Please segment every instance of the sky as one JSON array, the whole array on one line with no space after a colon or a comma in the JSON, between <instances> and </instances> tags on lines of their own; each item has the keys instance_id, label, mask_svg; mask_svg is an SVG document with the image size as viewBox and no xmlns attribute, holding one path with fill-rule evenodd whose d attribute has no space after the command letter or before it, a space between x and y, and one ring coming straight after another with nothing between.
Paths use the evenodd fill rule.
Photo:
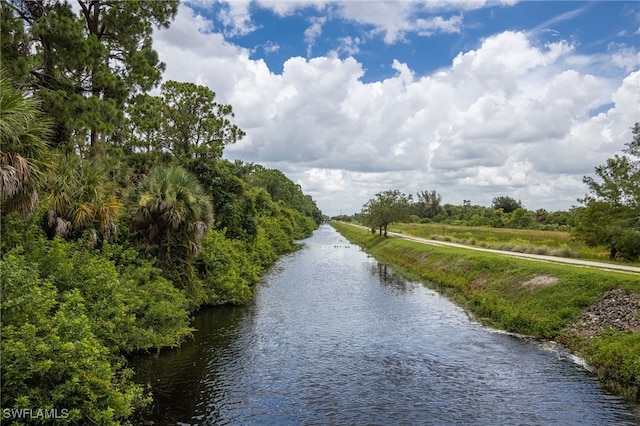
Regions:
<instances>
[{"instance_id":1,"label":"sky","mask_svg":"<svg viewBox=\"0 0 640 426\"><path fill-rule=\"evenodd\" d=\"M247 133L241 141L225 148L225 158L256 163L281 170L315 200L325 215L355 214L377 193L393 188L415 197L418 191L437 190L444 203L460 205L465 201L489 207L496 196L508 196L520 201L527 209L568 210L589 192L582 177L594 175L594 168L621 151L632 138L630 127L640 120L640 2L430 0L424 1L232 1L194 0L181 3L171 27L154 31L154 46L166 67L162 78L205 85L216 93L216 102L233 106L234 122Z\"/></svg>"}]
</instances>

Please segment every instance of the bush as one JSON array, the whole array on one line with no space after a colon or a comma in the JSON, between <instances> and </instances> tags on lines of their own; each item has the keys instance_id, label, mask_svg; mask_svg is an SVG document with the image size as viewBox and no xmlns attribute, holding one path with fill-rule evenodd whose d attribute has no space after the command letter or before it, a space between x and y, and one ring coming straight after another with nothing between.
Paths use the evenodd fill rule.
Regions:
<instances>
[{"instance_id":1,"label":"bush","mask_svg":"<svg viewBox=\"0 0 640 426\"><path fill-rule=\"evenodd\" d=\"M160 275L160 270L153 267L149 261L137 260L137 252L132 249L125 250L117 246L107 245L104 250L91 252L79 249L78 244L56 239L52 241L40 240L32 251L31 263L38 266L41 276L56 286L60 292L75 290L87 301L87 313L92 320L96 337L114 352L122 351L127 352L177 345L191 331L188 314L186 310L187 302L184 296ZM119 259L119 268L109 257Z\"/></svg>"},{"instance_id":2,"label":"bush","mask_svg":"<svg viewBox=\"0 0 640 426\"><path fill-rule=\"evenodd\" d=\"M247 249L241 241L227 239L221 231L210 230L202 242L202 250L196 266L203 283L207 304L221 304L230 303L237 304L246 303L253 295L252 286L259 277L260 267L252 263Z\"/></svg>"},{"instance_id":3,"label":"bush","mask_svg":"<svg viewBox=\"0 0 640 426\"><path fill-rule=\"evenodd\" d=\"M68 409L68 422L83 424L117 424L147 402L140 387L131 380L132 372L125 368L123 356L127 352L160 348L179 344L191 331L185 296L165 279L149 260L142 259L136 250L106 243L102 250L89 251L85 245L56 239L51 242L38 233L32 233L33 239L23 241L25 247L16 246L7 252L0 261L0 274L2 286L2 406L6 408Z\"/></svg>"},{"instance_id":4,"label":"bush","mask_svg":"<svg viewBox=\"0 0 640 426\"><path fill-rule=\"evenodd\" d=\"M78 423L118 424L118 419L128 417L135 408L145 403L141 388L130 380L130 372L122 368L119 361L94 333L95 325L88 314L86 302L78 290L60 291L48 280L42 278L36 268L28 264L24 256L13 252L0 261L3 300L2 313L2 407L7 408L69 409L67 421Z\"/></svg>"}]
</instances>

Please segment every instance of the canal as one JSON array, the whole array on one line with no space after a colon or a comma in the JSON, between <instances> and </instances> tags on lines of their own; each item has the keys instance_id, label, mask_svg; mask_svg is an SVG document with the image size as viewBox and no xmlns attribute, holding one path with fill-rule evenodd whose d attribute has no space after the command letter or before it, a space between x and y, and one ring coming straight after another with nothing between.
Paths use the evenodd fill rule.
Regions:
<instances>
[{"instance_id":1,"label":"canal","mask_svg":"<svg viewBox=\"0 0 640 426\"><path fill-rule=\"evenodd\" d=\"M209 308L198 313L194 320L195 336L179 348L133 360L138 382L150 384L155 403L135 422L147 424L211 425L215 424L402 425L454 424L470 425L638 425L640 419L622 399L605 391L574 357L555 344L520 338L486 328L468 318L464 311L445 298L418 283L406 281L345 240L332 228L325 224L294 253L282 258L259 285L254 300L249 306Z\"/></svg>"}]
</instances>

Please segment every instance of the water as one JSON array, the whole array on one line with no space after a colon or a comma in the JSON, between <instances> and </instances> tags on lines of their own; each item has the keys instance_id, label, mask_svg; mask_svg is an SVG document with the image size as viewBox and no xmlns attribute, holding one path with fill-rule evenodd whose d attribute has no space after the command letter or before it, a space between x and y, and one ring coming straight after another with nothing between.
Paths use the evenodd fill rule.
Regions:
<instances>
[{"instance_id":1,"label":"water","mask_svg":"<svg viewBox=\"0 0 640 426\"><path fill-rule=\"evenodd\" d=\"M322 226L297 252L282 259L263 281L251 306L214 308L201 311L195 319L196 336L178 349L134 360L138 381L151 384L156 402L138 423L155 424L206 425L212 424L411 425L638 425L640 420L623 400L604 391L595 379L560 347L493 331L469 320L463 310L425 286L402 279L349 243L329 226Z\"/></svg>"}]
</instances>

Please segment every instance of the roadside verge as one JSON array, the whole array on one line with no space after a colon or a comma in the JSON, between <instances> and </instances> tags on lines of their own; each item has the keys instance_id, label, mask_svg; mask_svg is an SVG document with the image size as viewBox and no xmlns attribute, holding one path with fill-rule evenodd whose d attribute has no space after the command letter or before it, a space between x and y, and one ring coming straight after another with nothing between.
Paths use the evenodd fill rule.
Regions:
<instances>
[{"instance_id":1,"label":"roadside verge","mask_svg":"<svg viewBox=\"0 0 640 426\"><path fill-rule=\"evenodd\" d=\"M388 232L388 236L403 238L425 244L440 246L445 246L473 250L526 259L547 262L560 263L603 270L612 271L626 272L640 275L640 267L578 259L554 256L526 253L514 252L485 248L449 242L426 239L400 233L392 232ZM349 225L368 230L366 227L354 224Z\"/></svg>"}]
</instances>

